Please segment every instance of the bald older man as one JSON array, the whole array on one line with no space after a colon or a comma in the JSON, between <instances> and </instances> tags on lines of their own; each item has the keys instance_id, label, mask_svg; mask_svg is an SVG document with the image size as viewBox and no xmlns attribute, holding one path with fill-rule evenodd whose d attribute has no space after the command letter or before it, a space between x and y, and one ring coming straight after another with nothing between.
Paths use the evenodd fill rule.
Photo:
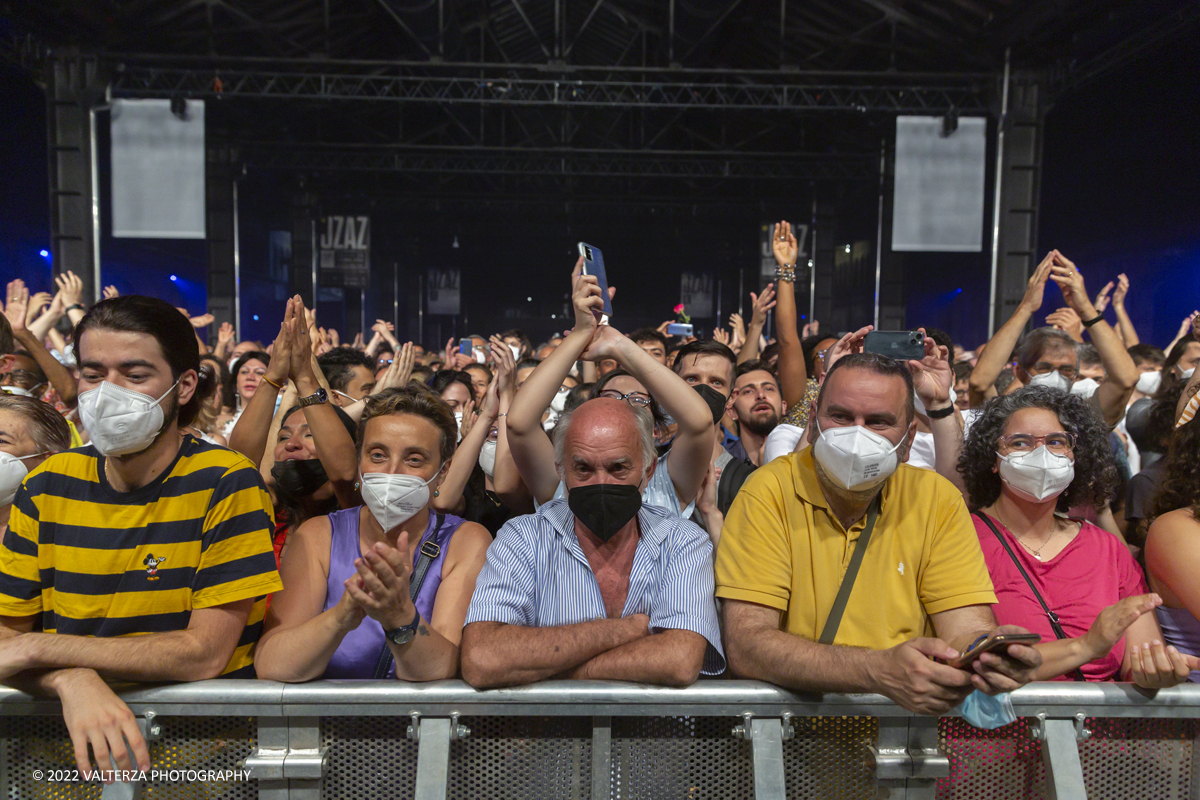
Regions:
<instances>
[{"instance_id":1,"label":"bald older man","mask_svg":"<svg viewBox=\"0 0 1200 800\"><path fill-rule=\"evenodd\" d=\"M567 498L549 502L532 515L517 518L504 525L490 548L467 615L461 646L463 680L478 688L518 685L553 677L620 680L685 687L703 674L719 674L725 666L714 599L713 552L708 536L697 525L642 503L641 494L657 465L651 419L620 400L598 397L563 415L555 431L555 463L567 490Z\"/></svg>"}]
</instances>

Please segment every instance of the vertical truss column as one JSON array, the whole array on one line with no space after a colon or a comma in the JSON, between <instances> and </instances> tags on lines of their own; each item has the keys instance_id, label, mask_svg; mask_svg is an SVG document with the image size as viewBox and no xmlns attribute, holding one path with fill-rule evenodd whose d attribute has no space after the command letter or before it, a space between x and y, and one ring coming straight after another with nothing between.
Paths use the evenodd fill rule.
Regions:
<instances>
[{"instance_id":1,"label":"vertical truss column","mask_svg":"<svg viewBox=\"0 0 1200 800\"><path fill-rule=\"evenodd\" d=\"M215 334L221 323L232 322L240 338L240 321L236 317L238 285L235 264L237 251L236 230L236 148L225 142L211 142L207 148L206 169L206 231L208 269L207 276L208 311L214 315L214 322L209 330Z\"/></svg>"},{"instance_id":2,"label":"vertical truss column","mask_svg":"<svg viewBox=\"0 0 1200 800\"><path fill-rule=\"evenodd\" d=\"M55 274L73 271L83 282L85 303L98 300L100 293L98 191L94 177L95 134L92 110L103 99L104 89L95 59L84 57L76 51L63 51L52 56L48 62L47 89L47 119L51 247Z\"/></svg>"},{"instance_id":3,"label":"vertical truss column","mask_svg":"<svg viewBox=\"0 0 1200 800\"><path fill-rule=\"evenodd\" d=\"M1010 317L1023 297L1027 282L1037 261L1037 226L1042 162L1043 130L1046 109L1041 76L1019 73L1013 76L1009 91L1008 110L1002 151L999 158L1000 169L997 178L1000 182L999 203L998 255L995 278L992 334Z\"/></svg>"}]
</instances>

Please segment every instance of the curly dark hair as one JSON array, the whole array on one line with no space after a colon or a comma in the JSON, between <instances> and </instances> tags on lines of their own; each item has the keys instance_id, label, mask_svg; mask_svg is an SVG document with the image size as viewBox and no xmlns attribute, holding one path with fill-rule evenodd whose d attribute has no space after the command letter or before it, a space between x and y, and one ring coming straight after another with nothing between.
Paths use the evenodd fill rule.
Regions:
<instances>
[{"instance_id":1,"label":"curly dark hair","mask_svg":"<svg viewBox=\"0 0 1200 800\"><path fill-rule=\"evenodd\" d=\"M1190 507L1195 517L1200 521L1200 414L1174 431L1166 458L1165 477L1149 506L1148 521L1175 509Z\"/></svg>"},{"instance_id":2,"label":"curly dark hair","mask_svg":"<svg viewBox=\"0 0 1200 800\"><path fill-rule=\"evenodd\" d=\"M1041 408L1054 412L1063 428L1077 437L1074 451L1075 478L1058 499L1057 510L1064 512L1078 505L1090 504L1098 508L1104 505L1113 495L1118 479L1107 427L1083 397L1035 385L995 398L984 406L978 419L973 423L960 453L958 465L973 508L988 507L1000 497L1002 481L993 467L996 463L998 442L1008 420L1016 411L1026 408Z\"/></svg>"}]
</instances>

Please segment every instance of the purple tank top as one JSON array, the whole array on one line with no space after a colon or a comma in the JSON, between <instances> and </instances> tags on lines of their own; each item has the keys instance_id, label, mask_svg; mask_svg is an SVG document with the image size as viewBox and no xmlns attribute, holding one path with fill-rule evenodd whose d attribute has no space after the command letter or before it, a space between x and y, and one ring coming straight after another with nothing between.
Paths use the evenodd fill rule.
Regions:
<instances>
[{"instance_id":1,"label":"purple tank top","mask_svg":"<svg viewBox=\"0 0 1200 800\"><path fill-rule=\"evenodd\" d=\"M383 629L379 623L367 616L358 627L346 635L332 657L322 677L326 679L370 679L385 643ZM331 548L326 600L323 611L336 606L344 592L344 580L357 573L353 562L361 556L359 540L359 516L361 507L336 511L328 515L331 525ZM421 542L432 540L439 546L440 552L430 565L414 603L422 618L428 622L432 616L435 598L441 582L443 565L451 536L465 520L449 514L444 515L441 529L434 533L438 515L431 511ZM413 548L414 568L419 557L420 542ZM387 676L395 677L394 662Z\"/></svg>"}]
</instances>

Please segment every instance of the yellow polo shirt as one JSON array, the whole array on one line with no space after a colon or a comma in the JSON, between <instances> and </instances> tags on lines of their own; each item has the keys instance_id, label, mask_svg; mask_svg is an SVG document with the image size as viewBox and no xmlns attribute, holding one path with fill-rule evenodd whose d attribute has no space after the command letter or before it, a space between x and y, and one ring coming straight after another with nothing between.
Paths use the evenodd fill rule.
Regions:
<instances>
[{"instance_id":1,"label":"yellow polo shirt","mask_svg":"<svg viewBox=\"0 0 1200 800\"><path fill-rule=\"evenodd\" d=\"M881 510L835 639L835 644L886 650L913 637L934 635L928 615L960 607L997 602L975 530L960 492L949 482L932 471L901 464L882 490ZM830 510L818 483L811 447L761 466L742 486L727 516L716 555L716 596L759 604L782 611L781 627L784 631L816 642L830 612L866 517L846 531Z\"/></svg>"}]
</instances>

